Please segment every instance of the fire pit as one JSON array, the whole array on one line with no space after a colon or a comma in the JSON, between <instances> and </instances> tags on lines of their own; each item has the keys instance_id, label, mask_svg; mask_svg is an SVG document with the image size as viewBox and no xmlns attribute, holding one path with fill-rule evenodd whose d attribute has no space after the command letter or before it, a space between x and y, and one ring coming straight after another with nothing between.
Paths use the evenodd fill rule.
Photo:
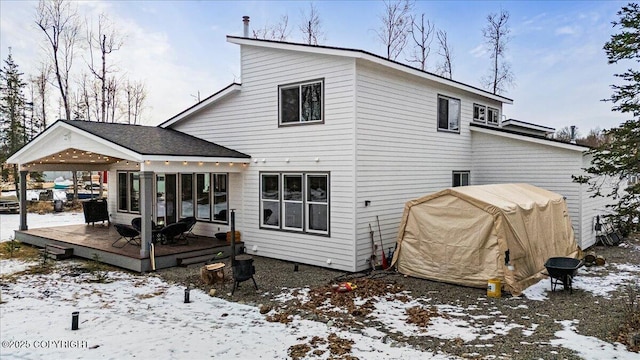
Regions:
<instances>
[{"instance_id":1,"label":"fire pit","mask_svg":"<svg viewBox=\"0 0 640 360\"><path fill-rule=\"evenodd\" d=\"M253 276L255 273L255 268L253 265L253 257L246 255L237 255L233 261L232 269L233 273L234 285L232 291L232 295L239 286L241 282L251 279L253 281L256 291L258 288L256 282Z\"/></svg>"}]
</instances>

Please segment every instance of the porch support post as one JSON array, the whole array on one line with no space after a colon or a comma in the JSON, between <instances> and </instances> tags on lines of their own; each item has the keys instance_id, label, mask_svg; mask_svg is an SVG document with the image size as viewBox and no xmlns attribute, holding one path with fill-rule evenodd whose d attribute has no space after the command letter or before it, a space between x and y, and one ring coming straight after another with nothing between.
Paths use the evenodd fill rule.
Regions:
<instances>
[{"instance_id":1,"label":"porch support post","mask_svg":"<svg viewBox=\"0 0 640 360\"><path fill-rule=\"evenodd\" d=\"M28 171L19 171L19 191L20 213L20 221L19 230L28 230L27 219L27 195L26 197L27 189L27 177Z\"/></svg>"},{"instance_id":2,"label":"porch support post","mask_svg":"<svg viewBox=\"0 0 640 360\"><path fill-rule=\"evenodd\" d=\"M141 199L140 197L141 205L141 217L142 221L141 226L141 243L140 256L144 258L149 257L150 249L150 245L152 237L152 220L153 212L152 208L153 194L153 177L154 173L149 171L140 172L141 192Z\"/></svg>"}]
</instances>

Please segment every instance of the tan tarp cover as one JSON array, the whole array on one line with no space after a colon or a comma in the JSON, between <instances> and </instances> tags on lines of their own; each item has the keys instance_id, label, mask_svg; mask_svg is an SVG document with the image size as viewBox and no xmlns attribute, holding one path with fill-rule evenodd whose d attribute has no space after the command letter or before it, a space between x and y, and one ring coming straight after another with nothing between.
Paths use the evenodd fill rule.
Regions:
<instances>
[{"instance_id":1,"label":"tan tarp cover","mask_svg":"<svg viewBox=\"0 0 640 360\"><path fill-rule=\"evenodd\" d=\"M474 287L486 287L489 279L500 279L506 291L516 295L542 278L541 273L548 258L557 256L580 257L581 252L576 243L564 196L527 184L496 184L492 185L469 186L450 188L407 202L405 208L397 239L397 247L392 264L397 266L399 272L410 276ZM505 253L508 249L512 271L505 264Z\"/></svg>"}]
</instances>

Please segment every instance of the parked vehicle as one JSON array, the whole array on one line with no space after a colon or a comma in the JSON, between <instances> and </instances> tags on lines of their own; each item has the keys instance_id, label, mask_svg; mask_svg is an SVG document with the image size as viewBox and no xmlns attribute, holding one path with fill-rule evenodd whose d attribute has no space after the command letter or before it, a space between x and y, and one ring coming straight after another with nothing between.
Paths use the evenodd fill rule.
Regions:
<instances>
[{"instance_id":1,"label":"parked vehicle","mask_svg":"<svg viewBox=\"0 0 640 360\"><path fill-rule=\"evenodd\" d=\"M0 198L0 213L18 213L20 209L20 205L16 197L2 197L4 198Z\"/></svg>"}]
</instances>

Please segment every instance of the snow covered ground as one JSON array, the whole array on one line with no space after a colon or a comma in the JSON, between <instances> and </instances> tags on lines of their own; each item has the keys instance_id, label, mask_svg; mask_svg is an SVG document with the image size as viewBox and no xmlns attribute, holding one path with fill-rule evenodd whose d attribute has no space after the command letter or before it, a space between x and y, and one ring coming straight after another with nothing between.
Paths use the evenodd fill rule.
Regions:
<instances>
[{"instance_id":1,"label":"snow covered ground","mask_svg":"<svg viewBox=\"0 0 640 360\"><path fill-rule=\"evenodd\" d=\"M384 333L372 327L358 332L341 330L329 323L295 318L289 323L269 322L258 308L213 297L197 289L190 290L191 303L184 303L185 287L170 284L153 275L135 275L117 271L107 272L107 283L95 283L91 274L76 270L83 264L77 260L57 263L57 270L48 275L16 275L15 282L7 281L7 277L34 266L17 260L0 260L2 300L0 307L0 359L125 359L129 358L182 359L220 358L225 359L287 359L290 346L308 342L314 336L326 339L333 333L340 338L353 341L351 355L363 359L460 359L452 355L420 351L405 344L387 340ZM480 315L470 316L471 309L452 305L432 304L447 317L436 317L426 329L407 323L406 309L420 304L429 303L430 299L412 299L407 302L378 298L370 318L385 324L393 331L410 336L428 336L445 340L458 338L465 342L477 339L489 341L512 331L521 331L526 336L536 331L536 325L525 327L493 313L494 322L488 326L475 322ZM569 348L585 359L601 359L638 360L640 355L626 351L621 344L613 344L578 334L575 327L579 320L563 320L551 343L555 346ZM593 292L597 296L606 297L615 287L640 276L640 266L631 264L607 264L616 272L606 276L577 276L573 287ZM82 223L82 214L29 215L29 227L38 227ZM526 299L548 301L549 281L544 280L525 291ZM18 226L13 217L1 215L2 239ZM304 301L309 291L288 291L281 295L282 302L295 296ZM513 306L526 312L525 298L512 298ZM72 314L75 310L79 312L79 330L71 330ZM329 350L321 354L309 358L328 359ZM594 272L603 271L592 268L579 271ZM325 351L328 346L324 343L318 348Z\"/></svg>"}]
</instances>

